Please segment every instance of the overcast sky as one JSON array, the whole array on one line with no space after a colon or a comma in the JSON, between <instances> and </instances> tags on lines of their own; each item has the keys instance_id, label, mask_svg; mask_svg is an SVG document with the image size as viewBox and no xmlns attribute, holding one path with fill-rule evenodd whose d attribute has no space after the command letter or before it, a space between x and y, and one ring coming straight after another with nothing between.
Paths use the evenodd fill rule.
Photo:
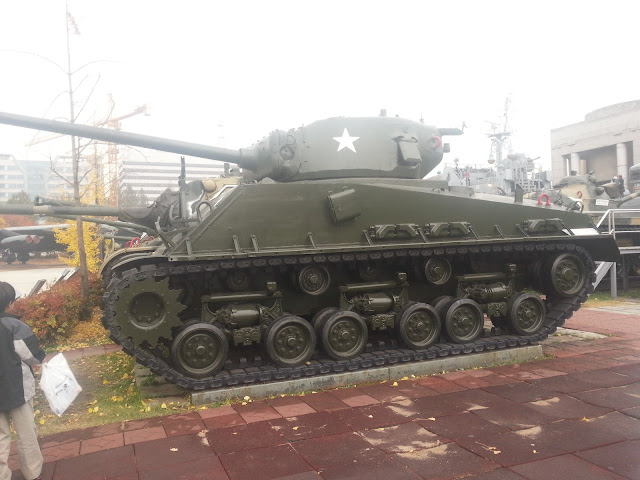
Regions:
<instances>
[{"instance_id":1,"label":"overcast sky","mask_svg":"<svg viewBox=\"0 0 640 480\"><path fill-rule=\"evenodd\" d=\"M443 127L457 127L465 121L468 127L463 137L453 139L449 161L458 156L463 164L487 164L489 121L500 121L506 96L511 96L510 121L515 149L550 164L549 129L583 120L586 113L607 105L639 98L638 22L640 2L610 0L606 2L562 1L322 1L251 1L68 0L80 34L71 37L72 71L94 61L73 76L77 111L86 103L78 121L87 124L105 117L109 92L116 100L115 116L128 113L140 104L149 104L152 114L123 120L124 130L216 145L222 135L227 148L246 147L276 128L287 129L331 116L376 116L383 107L389 113ZM66 63L65 0L4 0L0 4L0 110L50 118L68 118ZM41 159L66 152L67 143L47 143L28 148L23 146L35 133L22 129L0 126L0 153L11 153L22 159Z\"/></svg>"}]
</instances>

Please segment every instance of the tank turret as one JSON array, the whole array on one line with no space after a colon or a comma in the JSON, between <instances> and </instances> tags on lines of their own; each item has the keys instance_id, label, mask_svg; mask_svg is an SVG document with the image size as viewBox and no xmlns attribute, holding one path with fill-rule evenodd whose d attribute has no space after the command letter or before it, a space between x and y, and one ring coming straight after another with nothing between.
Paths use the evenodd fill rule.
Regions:
<instances>
[{"instance_id":1,"label":"tank turret","mask_svg":"<svg viewBox=\"0 0 640 480\"><path fill-rule=\"evenodd\" d=\"M0 123L99 140L114 143L154 149L197 157L234 163L244 170L251 171L247 178L259 180L267 177L280 182L321 179L371 177L418 179L428 174L441 160L446 146L442 141L442 135L458 135L463 131L453 128L440 129L410 120L393 117L336 117L314 122L309 125L288 131L276 130L249 148L235 150L101 128L0 112Z\"/></svg>"}]
</instances>

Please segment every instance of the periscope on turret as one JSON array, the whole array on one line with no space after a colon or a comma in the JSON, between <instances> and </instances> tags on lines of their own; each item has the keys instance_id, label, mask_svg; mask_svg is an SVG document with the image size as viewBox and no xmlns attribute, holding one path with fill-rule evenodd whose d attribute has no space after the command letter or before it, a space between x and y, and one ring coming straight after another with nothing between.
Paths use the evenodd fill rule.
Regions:
<instances>
[{"instance_id":1,"label":"periscope on turret","mask_svg":"<svg viewBox=\"0 0 640 480\"><path fill-rule=\"evenodd\" d=\"M332 374L394 363L425 361L437 357L536 344L555 331L585 301L592 288L596 260L616 260L619 252L612 235L599 233L588 216L544 202L515 198L475 195L471 188L447 186L446 182L422 179L441 161L448 148L442 137L463 132L394 117L335 117L287 131L276 130L251 147L237 151L129 133L0 113L3 123L236 163L243 171L243 178L186 183L181 174L178 193L153 204L164 209L126 219L154 231L155 242L121 250L105 260L104 324L113 339L141 363L185 388L202 389ZM88 215L83 211L66 211L70 215ZM101 212L122 217L122 211Z\"/></svg>"}]
</instances>

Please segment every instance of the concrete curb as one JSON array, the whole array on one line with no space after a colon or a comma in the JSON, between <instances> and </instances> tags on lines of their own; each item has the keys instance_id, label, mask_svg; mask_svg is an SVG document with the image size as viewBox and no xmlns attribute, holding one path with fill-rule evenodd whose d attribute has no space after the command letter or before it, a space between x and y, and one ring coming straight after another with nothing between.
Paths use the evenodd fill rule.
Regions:
<instances>
[{"instance_id":1,"label":"concrete curb","mask_svg":"<svg viewBox=\"0 0 640 480\"><path fill-rule=\"evenodd\" d=\"M425 376L452 370L486 367L509 362L526 362L543 356L542 345L535 345L519 348L498 350L468 355L444 357L423 362L405 363L353 372L338 373L312 378L303 378L275 383L242 386L191 393L191 405L200 405L221 402L245 397L258 398L284 394L291 394L357 384L390 380L398 380L405 377L416 376Z\"/></svg>"}]
</instances>

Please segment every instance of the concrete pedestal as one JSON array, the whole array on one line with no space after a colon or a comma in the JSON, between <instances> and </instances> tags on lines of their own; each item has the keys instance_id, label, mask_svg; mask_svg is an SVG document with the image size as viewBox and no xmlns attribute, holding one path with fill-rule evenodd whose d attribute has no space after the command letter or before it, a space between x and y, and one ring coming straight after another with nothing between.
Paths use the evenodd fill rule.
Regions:
<instances>
[{"instance_id":1,"label":"concrete pedestal","mask_svg":"<svg viewBox=\"0 0 640 480\"><path fill-rule=\"evenodd\" d=\"M387 380L398 380L412 375L416 377L463 369L493 366L499 364L516 362L517 363L526 362L543 356L542 345L535 345L526 347L496 350L481 353L447 357L420 362L394 364L389 366L358 371L324 375L319 377L305 378L272 383L241 386L191 393L191 405L200 405L219 402L246 397L258 398L284 394L292 394L350 385L355 385L367 382L379 382Z\"/></svg>"}]
</instances>

